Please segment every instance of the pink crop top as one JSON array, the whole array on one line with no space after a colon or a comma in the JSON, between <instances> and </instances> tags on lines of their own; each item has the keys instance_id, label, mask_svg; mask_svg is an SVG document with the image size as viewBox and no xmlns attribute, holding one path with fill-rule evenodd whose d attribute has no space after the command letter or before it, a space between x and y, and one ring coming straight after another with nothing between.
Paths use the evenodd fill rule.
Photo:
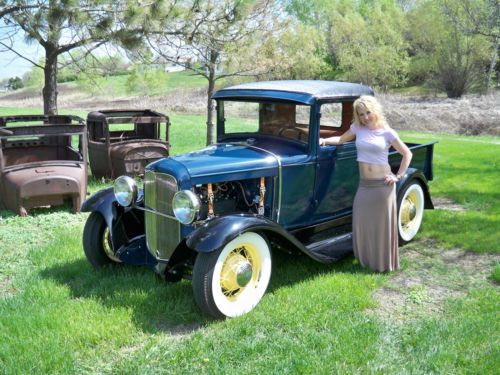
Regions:
<instances>
[{"instance_id":1,"label":"pink crop top","mask_svg":"<svg viewBox=\"0 0 500 375\"><path fill-rule=\"evenodd\" d=\"M366 127L352 124L350 128L351 130L356 136L357 161L373 164L388 164L388 152L391 142L398 137L397 133L392 129L387 127L371 130Z\"/></svg>"}]
</instances>

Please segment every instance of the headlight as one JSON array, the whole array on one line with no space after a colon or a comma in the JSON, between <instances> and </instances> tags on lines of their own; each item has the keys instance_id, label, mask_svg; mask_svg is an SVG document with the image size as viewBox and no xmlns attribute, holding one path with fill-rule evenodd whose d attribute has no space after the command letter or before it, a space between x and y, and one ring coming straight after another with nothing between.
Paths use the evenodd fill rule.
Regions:
<instances>
[{"instance_id":1,"label":"headlight","mask_svg":"<svg viewBox=\"0 0 500 375\"><path fill-rule=\"evenodd\" d=\"M119 204L126 207L129 206L136 200L138 192L137 186L135 182L131 177L125 176L120 176L115 180L114 185L114 194L116 199Z\"/></svg>"},{"instance_id":2,"label":"headlight","mask_svg":"<svg viewBox=\"0 0 500 375\"><path fill-rule=\"evenodd\" d=\"M173 211L176 218L183 224L189 224L193 222L199 214L200 206L200 202L198 198L192 191L188 190L183 190L176 193L173 198L172 203Z\"/></svg>"}]
</instances>

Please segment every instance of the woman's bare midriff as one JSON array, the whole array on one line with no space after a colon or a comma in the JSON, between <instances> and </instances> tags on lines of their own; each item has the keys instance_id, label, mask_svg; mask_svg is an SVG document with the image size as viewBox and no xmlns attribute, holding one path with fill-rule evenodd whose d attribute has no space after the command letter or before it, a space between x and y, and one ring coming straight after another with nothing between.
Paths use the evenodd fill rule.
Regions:
<instances>
[{"instance_id":1,"label":"woman's bare midriff","mask_svg":"<svg viewBox=\"0 0 500 375\"><path fill-rule=\"evenodd\" d=\"M359 167L360 179L383 179L387 175L391 173L390 165L386 164L372 164L364 162L358 162Z\"/></svg>"}]
</instances>

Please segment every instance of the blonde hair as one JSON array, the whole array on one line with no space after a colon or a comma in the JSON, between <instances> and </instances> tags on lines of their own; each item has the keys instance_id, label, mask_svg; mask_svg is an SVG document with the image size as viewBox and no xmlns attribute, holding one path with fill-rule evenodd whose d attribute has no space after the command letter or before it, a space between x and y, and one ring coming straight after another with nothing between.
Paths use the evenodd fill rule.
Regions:
<instances>
[{"instance_id":1,"label":"blonde hair","mask_svg":"<svg viewBox=\"0 0 500 375\"><path fill-rule=\"evenodd\" d=\"M384 114L382 106L379 102L375 97L371 96L364 95L355 100L353 106L353 110L354 120L355 124L359 126L363 126L360 120L358 113L358 109L363 108L372 113L375 117L375 123L376 127L389 127Z\"/></svg>"}]
</instances>

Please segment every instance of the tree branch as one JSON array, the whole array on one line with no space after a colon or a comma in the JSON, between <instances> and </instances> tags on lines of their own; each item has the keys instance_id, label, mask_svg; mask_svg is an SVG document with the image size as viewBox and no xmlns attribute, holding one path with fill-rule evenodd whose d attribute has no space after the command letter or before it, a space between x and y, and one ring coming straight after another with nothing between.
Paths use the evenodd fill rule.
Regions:
<instances>
[{"instance_id":1,"label":"tree branch","mask_svg":"<svg viewBox=\"0 0 500 375\"><path fill-rule=\"evenodd\" d=\"M11 47L4 43L0 41L0 45L4 46L7 50L9 50L15 54L19 57L29 62L35 66L40 68L43 69L45 68L42 66L30 59L25 56L22 55L15 50Z\"/></svg>"}]
</instances>

